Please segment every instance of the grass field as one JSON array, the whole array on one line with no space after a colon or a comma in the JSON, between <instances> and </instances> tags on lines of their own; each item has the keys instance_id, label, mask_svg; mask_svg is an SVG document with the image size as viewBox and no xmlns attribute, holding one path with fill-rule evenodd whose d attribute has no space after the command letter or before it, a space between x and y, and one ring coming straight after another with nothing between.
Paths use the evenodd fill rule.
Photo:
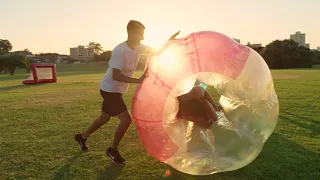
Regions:
<instances>
[{"instance_id":1,"label":"grass field","mask_svg":"<svg viewBox=\"0 0 320 180\"><path fill-rule=\"evenodd\" d=\"M139 141L133 122L120 145L121 154L126 158L127 163L125 167L112 165L105 154L105 150L111 142L116 127L119 119L113 119L90 137L88 141L89 151L85 153L80 152L76 143L73 139L74 134L86 129L100 112L101 100L99 93L99 83L106 70L106 64L78 64L74 65L57 65L58 83L32 86L26 86L20 82L29 76L22 71L13 76L0 74L0 179L125 179L136 180L162 179L166 169L172 172L170 177L164 179L210 179L221 180L232 179L237 180L242 179L246 180L251 179L301 179L311 180L320 179L320 70L272 70L276 90L280 103L280 114L277 126L273 134L266 143L263 150L256 160L247 166L236 171L220 173L208 176L192 176L178 172L167 165L154 160L146 152ZM124 97L129 109L131 105L131 99L135 86L131 85L129 91ZM139 73L134 74L138 77Z\"/></svg>"}]
</instances>

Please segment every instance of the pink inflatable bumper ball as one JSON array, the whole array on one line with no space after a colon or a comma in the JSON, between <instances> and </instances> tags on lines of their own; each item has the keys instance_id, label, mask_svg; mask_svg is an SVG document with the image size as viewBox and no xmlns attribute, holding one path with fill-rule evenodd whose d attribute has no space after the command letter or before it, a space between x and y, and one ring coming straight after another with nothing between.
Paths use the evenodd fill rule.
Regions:
<instances>
[{"instance_id":1,"label":"pink inflatable bumper ball","mask_svg":"<svg viewBox=\"0 0 320 180\"><path fill-rule=\"evenodd\" d=\"M260 153L266 141L272 133L277 123L279 108L278 99L274 89L272 76L267 65L261 56L249 47L240 44L221 33L204 31L193 33L183 38L170 41L166 44L163 52L152 56L147 60L148 75L141 85L136 88L132 103L132 113L139 137L147 152L154 158L169 165L182 172L195 175L205 175L219 172L236 170L245 166L254 160ZM191 122L183 119L176 118L178 107L177 97L188 92L195 86L196 82L200 82L209 88L215 88L220 94L219 102L224 108L223 112L217 113L219 120L213 123L211 129L202 129Z\"/></svg>"}]
</instances>

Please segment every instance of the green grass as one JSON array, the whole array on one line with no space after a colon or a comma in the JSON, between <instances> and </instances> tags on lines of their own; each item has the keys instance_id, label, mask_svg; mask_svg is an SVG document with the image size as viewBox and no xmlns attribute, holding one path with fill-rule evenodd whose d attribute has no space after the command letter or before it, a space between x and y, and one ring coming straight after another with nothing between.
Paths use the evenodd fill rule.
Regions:
<instances>
[{"instance_id":1,"label":"green grass","mask_svg":"<svg viewBox=\"0 0 320 180\"><path fill-rule=\"evenodd\" d=\"M272 71L276 90L280 103L280 115L276 129L265 145L261 153L255 161L245 167L235 171L220 173L208 176L193 176L178 172L167 165L154 160L146 152L139 141L133 122L119 147L128 164L124 167L112 165L104 152L110 143L119 120L114 118L89 138L88 143L90 151L83 153L79 152L78 146L73 139L74 134L86 129L99 114L102 102L99 93L99 83L106 70L106 64L80 64L76 65L57 65L58 83L33 86L22 85L21 81L29 76L20 70L16 76L0 75L0 179L133 179L162 179L166 170L171 170L172 174L168 179L246 179L304 179L308 180L319 179L320 175L320 122L319 118L320 112L320 70L278 70ZM131 85L128 93L124 97L129 109L131 105L131 99L135 86ZM139 72L134 75L139 77Z\"/></svg>"}]
</instances>

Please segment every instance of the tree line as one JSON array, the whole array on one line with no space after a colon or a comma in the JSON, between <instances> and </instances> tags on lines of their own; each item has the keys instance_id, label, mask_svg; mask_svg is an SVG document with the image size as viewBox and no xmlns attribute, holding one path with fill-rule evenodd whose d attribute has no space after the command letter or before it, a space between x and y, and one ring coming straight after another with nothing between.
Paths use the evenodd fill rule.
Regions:
<instances>
[{"instance_id":1,"label":"tree line","mask_svg":"<svg viewBox=\"0 0 320 180\"><path fill-rule=\"evenodd\" d=\"M303 46L299 46L297 43L292 40L284 39L286 40L277 40L273 41L264 47L254 47L249 44L247 45L259 53L263 57L270 69L278 69L301 68L311 68L313 65L320 64L320 52L315 50L311 50ZM30 65L35 62L32 58L28 58L24 55L19 54L12 52L12 45L9 41L4 39L0 39L0 74L3 72L13 75L17 68L24 69L28 72L30 71ZM91 42L86 46L94 49L94 55L93 60L96 61L107 62L111 59L112 50L103 51L102 45L96 42ZM45 58L47 62L51 63L55 63L59 54L55 53L42 53L37 55ZM78 60L68 56L63 59L68 63L72 63ZM31 54L27 48L23 51Z\"/></svg>"},{"instance_id":2,"label":"tree line","mask_svg":"<svg viewBox=\"0 0 320 180\"><path fill-rule=\"evenodd\" d=\"M11 44L8 40L4 40L0 39L0 75L4 70L7 74L8 71L13 76L16 69L17 68L21 68L26 69L27 72L30 72L30 66L32 62L32 60L27 58L25 56L17 54L12 54L8 53L12 50L12 46Z\"/></svg>"},{"instance_id":3,"label":"tree line","mask_svg":"<svg viewBox=\"0 0 320 180\"><path fill-rule=\"evenodd\" d=\"M312 65L320 64L320 52L316 50L311 50L303 46L299 46L299 44L292 40L284 39L286 40L276 40L272 42L264 47L250 47L259 53L263 57L270 69L281 69L302 68L312 68Z\"/></svg>"},{"instance_id":4,"label":"tree line","mask_svg":"<svg viewBox=\"0 0 320 180\"><path fill-rule=\"evenodd\" d=\"M270 69L279 69L300 68L312 68L312 65L320 64L320 52L315 50L315 51L310 50L310 49L303 46L299 46L299 44L292 40L287 39L283 40L276 40L270 43L264 47L255 47L248 44L248 46L256 51L263 57ZM95 49L94 52L95 52L94 61L109 61L111 57L112 51L108 50L109 51L103 51L101 45L98 43L93 42L88 45Z\"/></svg>"}]
</instances>

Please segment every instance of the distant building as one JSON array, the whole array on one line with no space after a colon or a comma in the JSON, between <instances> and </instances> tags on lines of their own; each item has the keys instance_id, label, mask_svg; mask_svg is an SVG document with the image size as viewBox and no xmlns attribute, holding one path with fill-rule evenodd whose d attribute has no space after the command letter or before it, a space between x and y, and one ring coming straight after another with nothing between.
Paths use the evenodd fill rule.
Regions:
<instances>
[{"instance_id":1,"label":"distant building","mask_svg":"<svg viewBox=\"0 0 320 180\"><path fill-rule=\"evenodd\" d=\"M319 48L318 46L316 50L320 52L320 46Z\"/></svg>"},{"instance_id":2,"label":"distant building","mask_svg":"<svg viewBox=\"0 0 320 180\"><path fill-rule=\"evenodd\" d=\"M290 37L290 39L298 43L299 46L304 46L308 48L309 48L309 44L306 44L306 35L305 33L301 33L300 31L296 32L295 34L291 34Z\"/></svg>"},{"instance_id":3,"label":"distant building","mask_svg":"<svg viewBox=\"0 0 320 180\"><path fill-rule=\"evenodd\" d=\"M240 43L240 39L233 38L233 40L234 40L239 43Z\"/></svg>"},{"instance_id":4,"label":"distant building","mask_svg":"<svg viewBox=\"0 0 320 180\"><path fill-rule=\"evenodd\" d=\"M38 63L45 62L43 57L42 57L38 55L27 55L25 56L29 59L31 59L35 62Z\"/></svg>"},{"instance_id":5,"label":"distant building","mask_svg":"<svg viewBox=\"0 0 320 180\"><path fill-rule=\"evenodd\" d=\"M247 45L248 46L249 46L253 48L258 48L262 47L262 44L261 43L251 44L249 41Z\"/></svg>"},{"instance_id":6,"label":"distant building","mask_svg":"<svg viewBox=\"0 0 320 180\"><path fill-rule=\"evenodd\" d=\"M70 48L70 56L75 59L81 61L89 61L93 60L94 56L94 49L92 48L85 48L84 46L80 46L80 44L78 47Z\"/></svg>"}]
</instances>

